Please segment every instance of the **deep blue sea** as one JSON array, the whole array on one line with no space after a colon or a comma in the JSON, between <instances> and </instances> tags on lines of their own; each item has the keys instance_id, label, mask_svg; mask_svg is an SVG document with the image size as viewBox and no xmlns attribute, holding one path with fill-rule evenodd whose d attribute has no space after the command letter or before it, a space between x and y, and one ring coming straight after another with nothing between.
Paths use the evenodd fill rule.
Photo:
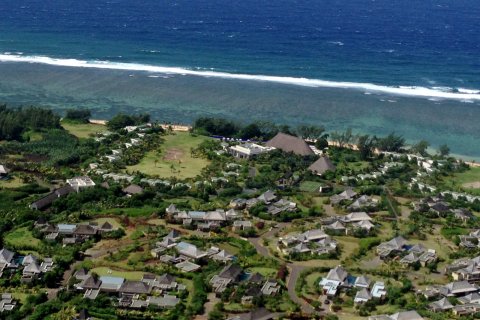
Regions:
<instances>
[{"instance_id":1,"label":"deep blue sea","mask_svg":"<svg viewBox=\"0 0 480 320\"><path fill-rule=\"evenodd\" d=\"M1 0L0 5L0 100L14 105L37 104L60 109L82 106L92 108L97 117L107 117L116 112L149 112L161 120L188 122L203 114L234 118L240 121L269 120L279 123L324 125L328 130L344 130L349 127L360 133L387 134L392 131L403 135L412 142L427 138L434 147L447 142L455 153L480 159L480 1L476 0L295 0L255 0L231 1L209 0L82 0Z\"/></svg>"}]
</instances>

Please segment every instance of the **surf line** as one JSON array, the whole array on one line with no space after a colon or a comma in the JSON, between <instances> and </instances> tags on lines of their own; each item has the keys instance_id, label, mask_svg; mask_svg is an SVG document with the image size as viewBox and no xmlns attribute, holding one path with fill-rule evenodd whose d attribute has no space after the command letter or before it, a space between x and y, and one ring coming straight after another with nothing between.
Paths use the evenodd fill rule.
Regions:
<instances>
[{"instance_id":1,"label":"surf line","mask_svg":"<svg viewBox=\"0 0 480 320\"><path fill-rule=\"evenodd\" d=\"M96 60L85 60L53 58L44 56L28 56L8 54L0 54L0 62L14 62L33 63L65 67L88 68L134 71L140 71L152 73L157 73L194 76L238 80L259 81L308 87L329 88L352 89L403 96L427 98L450 99L464 101L480 101L480 90L460 88L456 90L449 88L431 88L419 86L386 86L369 83L346 82L296 77L244 74L239 74L206 70L194 70L186 68L161 66L130 63L124 63Z\"/></svg>"}]
</instances>

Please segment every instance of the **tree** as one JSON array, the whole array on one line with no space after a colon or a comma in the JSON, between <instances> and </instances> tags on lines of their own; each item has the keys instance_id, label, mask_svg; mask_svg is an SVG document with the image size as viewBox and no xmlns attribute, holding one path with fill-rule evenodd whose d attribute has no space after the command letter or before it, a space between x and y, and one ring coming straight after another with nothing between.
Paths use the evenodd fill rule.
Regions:
<instances>
[{"instance_id":1,"label":"tree","mask_svg":"<svg viewBox=\"0 0 480 320\"><path fill-rule=\"evenodd\" d=\"M415 153L417 153L423 156L428 156L427 150L430 144L426 141L425 140L421 140L416 144L412 146L411 151Z\"/></svg>"},{"instance_id":2,"label":"tree","mask_svg":"<svg viewBox=\"0 0 480 320\"><path fill-rule=\"evenodd\" d=\"M325 128L320 126L308 126L302 125L297 128L297 132L303 139L307 139L316 140L322 138L324 135Z\"/></svg>"},{"instance_id":3,"label":"tree","mask_svg":"<svg viewBox=\"0 0 480 320\"><path fill-rule=\"evenodd\" d=\"M374 141L376 141L376 147L381 150L383 151L394 152L399 152L405 145L405 140L402 136L398 136L394 133L390 133L387 137L381 138L374 137Z\"/></svg>"},{"instance_id":4,"label":"tree","mask_svg":"<svg viewBox=\"0 0 480 320\"><path fill-rule=\"evenodd\" d=\"M439 156L445 157L449 155L450 153L450 147L449 149L448 145L444 144L440 146L438 152L441 155Z\"/></svg>"},{"instance_id":5,"label":"tree","mask_svg":"<svg viewBox=\"0 0 480 320\"><path fill-rule=\"evenodd\" d=\"M70 109L72 110L67 110L65 118L66 119L83 123L88 123L91 116L91 111L87 109Z\"/></svg>"},{"instance_id":6,"label":"tree","mask_svg":"<svg viewBox=\"0 0 480 320\"><path fill-rule=\"evenodd\" d=\"M125 114L119 114L115 116L107 123L107 127L112 130L119 130L127 126L131 126L135 124L134 120L129 116Z\"/></svg>"},{"instance_id":7,"label":"tree","mask_svg":"<svg viewBox=\"0 0 480 320\"><path fill-rule=\"evenodd\" d=\"M240 138L243 139L248 139L257 138L262 136L262 133L259 127L256 123L252 123L243 128L240 132Z\"/></svg>"},{"instance_id":8,"label":"tree","mask_svg":"<svg viewBox=\"0 0 480 320\"><path fill-rule=\"evenodd\" d=\"M329 146L328 141L328 134L326 134L322 137L316 140L315 145L316 148L320 150L322 150L328 147Z\"/></svg>"},{"instance_id":9,"label":"tree","mask_svg":"<svg viewBox=\"0 0 480 320\"><path fill-rule=\"evenodd\" d=\"M357 146L360 152L360 155L362 160L366 160L372 156L375 142L374 141L369 135L362 135L358 137L357 142Z\"/></svg>"}]
</instances>

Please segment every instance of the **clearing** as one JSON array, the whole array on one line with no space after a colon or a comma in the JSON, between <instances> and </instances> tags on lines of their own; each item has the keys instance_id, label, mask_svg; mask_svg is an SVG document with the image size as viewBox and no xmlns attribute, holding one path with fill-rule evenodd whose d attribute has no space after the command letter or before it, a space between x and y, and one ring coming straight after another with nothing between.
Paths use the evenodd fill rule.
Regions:
<instances>
[{"instance_id":1,"label":"clearing","mask_svg":"<svg viewBox=\"0 0 480 320\"><path fill-rule=\"evenodd\" d=\"M105 267L98 267L91 270L91 272L93 272L99 275L100 276L106 276L121 277L127 280L132 280L137 281L141 280L143 276L145 273L144 272L136 271L124 271L112 270L111 268Z\"/></svg>"},{"instance_id":2,"label":"clearing","mask_svg":"<svg viewBox=\"0 0 480 320\"><path fill-rule=\"evenodd\" d=\"M177 133L168 135L164 137L165 140L160 147L160 150L156 150L148 152L139 164L127 167L128 172L139 171L146 174L168 178L174 176L180 179L192 178L200 174L202 169L210 162L207 159L192 157L191 149L199 146L197 145L210 138L198 136L193 136L188 133L179 132Z\"/></svg>"},{"instance_id":3,"label":"clearing","mask_svg":"<svg viewBox=\"0 0 480 320\"><path fill-rule=\"evenodd\" d=\"M468 189L479 189L480 187L480 167L470 167L470 169L464 172L454 174L454 176L447 179L458 185Z\"/></svg>"},{"instance_id":4,"label":"clearing","mask_svg":"<svg viewBox=\"0 0 480 320\"><path fill-rule=\"evenodd\" d=\"M300 190L304 192L318 192L320 187L323 185L319 182L311 181L303 181L300 185Z\"/></svg>"},{"instance_id":5,"label":"clearing","mask_svg":"<svg viewBox=\"0 0 480 320\"><path fill-rule=\"evenodd\" d=\"M69 132L71 134L79 138L88 138L95 134L104 132L108 131L107 127L103 125L87 123L88 124L78 124L74 123L62 122L61 124L63 128Z\"/></svg>"},{"instance_id":6,"label":"clearing","mask_svg":"<svg viewBox=\"0 0 480 320\"><path fill-rule=\"evenodd\" d=\"M37 247L40 243L39 239L33 237L32 232L26 227L15 229L15 230L6 234L5 239L5 243L15 248L33 248Z\"/></svg>"}]
</instances>

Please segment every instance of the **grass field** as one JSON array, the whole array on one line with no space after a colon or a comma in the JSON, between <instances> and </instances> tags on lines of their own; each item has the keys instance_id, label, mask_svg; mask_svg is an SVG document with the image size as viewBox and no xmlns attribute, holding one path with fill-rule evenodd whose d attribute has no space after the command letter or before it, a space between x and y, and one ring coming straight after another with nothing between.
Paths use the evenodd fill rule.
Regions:
<instances>
[{"instance_id":1,"label":"grass field","mask_svg":"<svg viewBox=\"0 0 480 320\"><path fill-rule=\"evenodd\" d=\"M100 276L106 276L121 277L126 279L127 280L132 280L136 281L141 280L144 274L144 272L136 271L123 271L113 270L107 267L98 267L91 270L91 272L93 272L99 275Z\"/></svg>"},{"instance_id":2,"label":"grass field","mask_svg":"<svg viewBox=\"0 0 480 320\"><path fill-rule=\"evenodd\" d=\"M170 177L174 176L180 179L191 178L199 174L204 167L209 163L208 160L200 158L193 158L191 154L191 149L196 147L208 138L200 136L192 136L188 133L178 132L178 133L166 136L164 142L160 147L160 152L156 150L148 152L139 164L127 167L128 172L139 171L149 175L157 175L161 177Z\"/></svg>"},{"instance_id":3,"label":"grass field","mask_svg":"<svg viewBox=\"0 0 480 320\"><path fill-rule=\"evenodd\" d=\"M7 180L0 180L0 188L17 188L22 186L25 185L20 178L16 177L12 177L11 179Z\"/></svg>"},{"instance_id":4,"label":"grass field","mask_svg":"<svg viewBox=\"0 0 480 320\"><path fill-rule=\"evenodd\" d=\"M468 189L468 188L479 189L480 189L480 167L471 167L470 170L460 173L455 174L453 178L449 179L458 185Z\"/></svg>"},{"instance_id":5,"label":"grass field","mask_svg":"<svg viewBox=\"0 0 480 320\"><path fill-rule=\"evenodd\" d=\"M15 230L6 234L5 239L5 243L17 248L26 247L35 247L39 245L40 241L39 239L34 238L31 232L32 231L29 231L27 227L23 227L21 228L15 229Z\"/></svg>"},{"instance_id":6,"label":"grass field","mask_svg":"<svg viewBox=\"0 0 480 320\"><path fill-rule=\"evenodd\" d=\"M257 272L262 275L269 278L273 278L277 273L277 270L273 268L261 267L253 267L249 269L249 272L253 273L257 273Z\"/></svg>"},{"instance_id":7,"label":"grass field","mask_svg":"<svg viewBox=\"0 0 480 320\"><path fill-rule=\"evenodd\" d=\"M158 211L158 209L151 207L145 206L147 207L137 208L120 208L104 209L106 210L92 212L92 214L107 215L113 214L114 215L125 215L131 217L142 217L149 216Z\"/></svg>"},{"instance_id":8,"label":"grass field","mask_svg":"<svg viewBox=\"0 0 480 320\"><path fill-rule=\"evenodd\" d=\"M319 182L311 181L303 181L300 185L300 190L304 192L318 192L321 185L323 185Z\"/></svg>"},{"instance_id":9,"label":"grass field","mask_svg":"<svg viewBox=\"0 0 480 320\"><path fill-rule=\"evenodd\" d=\"M80 124L68 123L62 122L62 127L70 133L75 136L79 138L88 138L92 135L94 134L108 131L107 127L103 125L93 124Z\"/></svg>"}]
</instances>

